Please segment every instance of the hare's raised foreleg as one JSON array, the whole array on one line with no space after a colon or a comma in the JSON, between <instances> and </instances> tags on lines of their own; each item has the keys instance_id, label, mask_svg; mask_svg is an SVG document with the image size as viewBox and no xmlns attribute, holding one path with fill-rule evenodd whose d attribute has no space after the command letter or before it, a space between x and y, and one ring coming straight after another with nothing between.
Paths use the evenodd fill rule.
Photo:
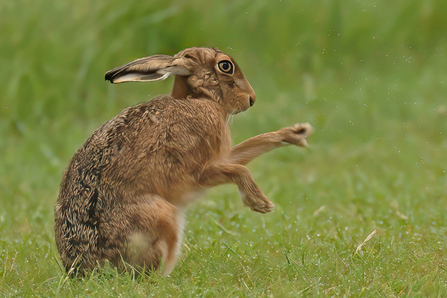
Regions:
<instances>
[{"instance_id":1,"label":"hare's raised foreleg","mask_svg":"<svg viewBox=\"0 0 447 298\"><path fill-rule=\"evenodd\" d=\"M252 176L248 169L244 166L236 164L216 164L207 167L202 174L199 181L200 185L204 187L211 187L227 183L234 183L237 185L243 201L244 205L249 207L253 210L262 213L266 213L271 211L274 209L274 205L267 198L256 184L252 177Z\"/></svg>"},{"instance_id":2,"label":"hare's raised foreleg","mask_svg":"<svg viewBox=\"0 0 447 298\"><path fill-rule=\"evenodd\" d=\"M149 195L138 203L125 206L125 211L128 216L128 222L129 228L127 234L118 236L127 238L124 255L123 253L124 260L132 266L142 267L148 270L159 268L160 259L162 261L165 274L170 274L174 268L176 264L183 232L183 213L174 206L162 198L156 195Z\"/></svg>"},{"instance_id":3,"label":"hare's raised foreleg","mask_svg":"<svg viewBox=\"0 0 447 298\"><path fill-rule=\"evenodd\" d=\"M273 149L283 146L291 144L303 147L307 146L306 138L312 133L312 129L311 124L305 123L303 124L296 124L290 127L286 127L274 132L265 133L248 139L233 147L232 147L228 163L235 164L245 165L255 158Z\"/></svg>"}]
</instances>

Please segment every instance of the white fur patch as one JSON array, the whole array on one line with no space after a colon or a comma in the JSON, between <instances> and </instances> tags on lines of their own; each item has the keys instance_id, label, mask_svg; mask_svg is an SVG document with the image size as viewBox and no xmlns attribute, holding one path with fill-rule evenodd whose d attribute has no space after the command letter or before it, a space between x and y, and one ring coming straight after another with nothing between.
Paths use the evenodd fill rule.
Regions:
<instances>
[{"instance_id":1,"label":"white fur patch","mask_svg":"<svg viewBox=\"0 0 447 298\"><path fill-rule=\"evenodd\" d=\"M183 234L185 218L184 213L182 209L178 209L177 218L177 228L178 226L177 233L177 241L175 249L175 256L171 257L169 261L167 261L168 256L167 255L168 250L167 245L165 241L160 241L159 245L162 251L166 251L166 256L164 252L162 257L164 265L164 275L168 275L172 272L176 265L179 256L181 251L181 246L183 238ZM166 250L162 249L166 246Z\"/></svg>"},{"instance_id":2,"label":"white fur patch","mask_svg":"<svg viewBox=\"0 0 447 298\"><path fill-rule=\"evenodd\" d=\"M132 81L142 82L155 81L163 80L167 78L171 73L167 72L162 75L158 73L145 75L146 74L136 73L129 73L118 77L113 79L113 83L118 84L116 83L120 83Z\"/></svg>"}]
</instances>

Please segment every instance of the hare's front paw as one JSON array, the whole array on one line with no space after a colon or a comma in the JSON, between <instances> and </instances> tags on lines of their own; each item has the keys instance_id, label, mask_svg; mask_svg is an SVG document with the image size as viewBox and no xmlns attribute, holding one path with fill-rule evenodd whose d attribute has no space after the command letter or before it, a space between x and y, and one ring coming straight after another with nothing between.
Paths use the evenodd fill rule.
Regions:
<instances>
[{"instance_id":1,"label":"hare's front paw","mask_svg":"<svg viewBox=\"0 0 447 298\"><path fill-rule=\"evenodd\" d=\"M307 143L306 138L312 134L313 130L312 126L308 123L297 123L295 125L281 129L281 130L277 131L282 134L283 138L282 142L292 144L303 147L307 147Z\"/></svg>"},{"instance_id":2,"label":"hare's front paw","mask_svg":"<svg viewBox=\"0 0 447 298\"><path fill-rule=\"evenodd\" d=\"M265 195L261 193L261 195L257 196L250 196L242 192L240 192L241 197L244 205L249 207L254 211L262 213L267 213L272 211L275 207L273 203L269 201Z\"/></svg>"}]
</instances>

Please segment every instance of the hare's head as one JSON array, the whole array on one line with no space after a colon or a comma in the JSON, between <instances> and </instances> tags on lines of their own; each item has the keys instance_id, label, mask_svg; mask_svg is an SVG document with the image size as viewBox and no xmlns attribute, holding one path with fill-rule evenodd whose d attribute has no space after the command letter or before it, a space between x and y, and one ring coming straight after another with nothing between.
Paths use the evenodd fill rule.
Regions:
<instances>
[{"instance_id":1,"label":"hare's head","mask_svg":"<svg viewBox=\"0 0 447 298\"><path fill-rule=\"evenodd\" d=\"M188 48L178 53L174 56L162 55L156 55L138 59L125 65L114 68L106 73L105 78L113 83L118 83L134 81L144 82L162 80L166 79L169 75L173 74L176 76L174 86L171 95L176 98L184 98L188 97L201 98L206 97L219 103L227 114L244 111L254 104L256 98L254 91L233 59L216 48Z\"/></svg>"}]
</instances>

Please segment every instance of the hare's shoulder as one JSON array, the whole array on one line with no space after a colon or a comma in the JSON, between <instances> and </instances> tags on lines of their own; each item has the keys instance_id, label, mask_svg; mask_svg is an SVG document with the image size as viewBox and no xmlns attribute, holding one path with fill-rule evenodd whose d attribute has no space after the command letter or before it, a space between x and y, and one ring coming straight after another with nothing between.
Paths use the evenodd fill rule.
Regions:
<instances>
[{"instance_id":1,"label":"hare's shoulder","mask_svg":"<svg viewBox=\"0 0 447 298\"><path fill-rule=\"evenodd\" d=\"M177 135L182 138L189 137L204 137L218 134L223 130L226 125L224 114L220 106L214 101L207 99L197 99L193 98L181 99L177 99L166 95L157 97L148 102L127 108L119 114L106 125L107 135L112 135L120 134L130 140L137 138L143 138L147 141L159 141L170 138L173 142Z\"/></svg>"},{"instance_id":2,"label":"hare's shoulder","mask_svg":"<svg viewBox=\"0 0 447 298\"><path fill-rule=\"evenodd\" d=\"M213 148L218 147L226 134L226 121L218 104L208 99L176 99L166 95L157 97L148 102L143 103L127 108L97 129L86 141L80 151L85 151L91 158L98 159L92 155L101 155L101 160L104 160L104 155L113 159L114 156L124 156L129 157L126 152L131 155L143 155L149 152L153 154L165 148L174 149L178 151L193 151L206 144L210 144Z\"/></svg>"}]
</instances>

